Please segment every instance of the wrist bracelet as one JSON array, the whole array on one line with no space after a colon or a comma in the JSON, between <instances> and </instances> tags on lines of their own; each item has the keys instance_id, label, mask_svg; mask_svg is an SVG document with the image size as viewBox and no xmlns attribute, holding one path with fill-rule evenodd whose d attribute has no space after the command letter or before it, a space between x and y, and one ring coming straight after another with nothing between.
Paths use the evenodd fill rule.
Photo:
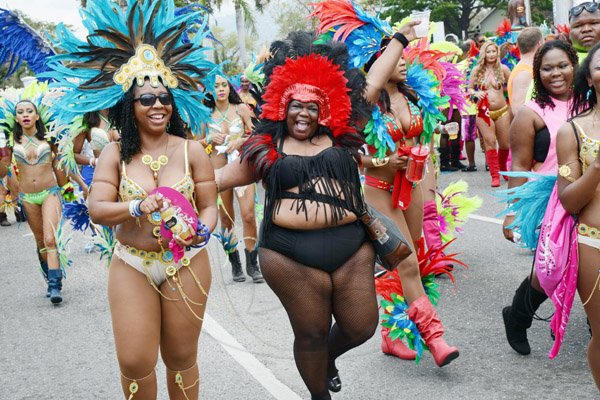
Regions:
<instances>
[{"instance_id":1,"label":"wrist bracelet","mask_svg":"<svg viewBox=\"0 0 600 400\"><path fill-rule=\"evenodd\" d=\"M386 158L373 158L372 161L373 166L377 168L380 167L387 165L389 161L389 157L384 157Z\"/></svg>"},{"instance_id":2,"label":"wrist bracelet","mask_svg":"<svg viewBox=\"0 0 600 400\"><path fill-rule=\"evenodd\" d=\"M208 244L211 234L211 233L207 226L203 224L199 219L197 225L196 234L199 238L200 237L204 238L203 242L195 245L190 246L190 247L199 248L206 246Z\"/></svg>"},{"instance_id":3,"label":"wrist bracelet","mask_svg":"<svg viewBox=\"0 0 600 400\"><path fill-rule=\"evenodd\" d=\"M393 36L393 38L400 42L403 46L405 48L407 48L409 44L409 42L405 35L399 32L396 32Z\"/></svg>"},{"instance_id":4,"label":"wrist bracelet","mask_svg":"<svg viewBox=\"0 0 600 400\"><path fill-rule=\"evenodd\" d=\"M129 202L129 212L131 216L135 218L140 217L144 214L141 211L140 206L143 200L137 199Z\"/></svg>"}]
</instances>

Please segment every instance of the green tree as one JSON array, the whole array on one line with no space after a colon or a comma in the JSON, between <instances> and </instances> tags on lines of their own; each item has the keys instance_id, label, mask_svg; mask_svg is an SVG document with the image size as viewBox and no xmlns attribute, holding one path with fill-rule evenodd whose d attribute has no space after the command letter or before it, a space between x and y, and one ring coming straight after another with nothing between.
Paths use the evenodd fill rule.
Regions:
<instances>
[{"instance_id":1,"label":"green tree","mask_svg":"<svg viewBox=\"0 0 600 400\"><path fill-rule=\"evenodd\" d=\"M276 0L276 7L275 20L278 26L278 36L282 38L287 36L288 33L299 30L313 30L316 28L317 22L315 18L306 18L312 12L312 8L307 5L314 2L314 0L297 0L292 2L284 0Z\"/></svg>"},{"instance_id":2,"label":"green tree","mask_svg":"<svg viewBox=\"0 0 600 400\"><path fill-rule=\"evenodd\" d=\"M238 43L238 37L236 33L225 33L224 28L217 26L211 26L211 30L214 36L223 44L222 46L217 44L212 47L214 47L213 54L215 63L222 64L223 72L227 75L234 75L243 71L245 65L241 64ZM255 44L250 37L246 37L245 42L245 50L252 52Z\"/></svg>"},{"instance_id":3,"label":"green tree","mask_svg":"<svg viewBox=\"0 0 600 400\"><path fill-rule=\"evenodd\" d=\"M233 0L234 10L235 8L236 29L238 41L239 55L240 61L243 66L247 65L246 48L245 49L246 37L246 28L248 27L252 33L256 33L255 20L253 14L253 8L261 14L270 0ZM201 0L200 3L210 9L208 10L220 9L223 3L223 0Z\"/></svg>"},{"instance_id":4,"label":"green tree","mask_svg":"<svg viewBox=\"0 0 600 400\"><path fill-rule=\"evenodd\" d=\"M414 10L431 9L431 21L444 21L447 33L452 33L456 34L460 37L463 31L468 34L470 24L474 17L484 9L498 7L507 9L508 0L373 0L369 0L376 6L381 4L384 11L382 15L385 17L391 17L392 21L398 21L407 16Z\"/></svg>"}]
</instances>

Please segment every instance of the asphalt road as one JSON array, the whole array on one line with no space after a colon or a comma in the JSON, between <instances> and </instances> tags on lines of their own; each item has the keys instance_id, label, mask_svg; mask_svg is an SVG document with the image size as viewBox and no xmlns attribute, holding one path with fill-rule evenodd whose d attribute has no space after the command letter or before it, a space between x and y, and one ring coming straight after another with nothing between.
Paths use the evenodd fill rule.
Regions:
<instances>
[{"instance_id":1,"label":"asphalt road","mask_svg":"<svg viewBox=\"0 0 600 400\"><path fill-rule=\"evenodd\" d=\"M506 343L500 310L510 302L514 291L530 269L532 254L504 240L495 216L502 208L490 194L489 177L483 170L483 155L477 152L479 172L441 174L440 187L462 177L470 183L472 193L484 197L484 205L468 223L464 233L452 247L470 267L455 271L456 286L447 279L439 279L442 298L437 309L446 327L446 340L460 348L461 356L449 366L437 368L428 353L419 364L382 355L379 332L365 344L340 358L338 362L343 388L333 399L398 399L411 398L434 399L587 399L600 398L588 369L586 352L589 335L581 303L577 297L561 352L555 360L549 360L547 355L552 343L547 322L535 322L529 332L532 354L524 357L517 354ZM64 303L54 308L44 296L45 286L37 267L34 242L27 225L0 228L2 256L0 260L2 304L0 308L0 399L122 399L106 294L107 270L95 254L84 254L85 237L75 236L70 247L74 263L64 284ZM213 271L213 280L199 352L201 399L290 400L309 398L295 366L292 355L293 336L285 314L277 299L266 284L233 283L225 255L214 239L209 247ZM159 399L167 399L163 364L158 362ZM550 316L552 309L550 303L540 309L540 315Z\"/></svg>"}]
</instances>

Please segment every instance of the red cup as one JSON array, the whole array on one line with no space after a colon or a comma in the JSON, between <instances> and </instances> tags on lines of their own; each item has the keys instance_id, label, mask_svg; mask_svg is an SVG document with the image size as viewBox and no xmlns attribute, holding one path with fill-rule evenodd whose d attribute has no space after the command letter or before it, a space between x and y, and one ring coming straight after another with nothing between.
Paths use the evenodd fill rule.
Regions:
<instances>
[{"instance_id":1,"label":"red cup","mask_svg":"<svg viewBox=\"0 0 600 400\"><path fill-rule=\"evenodd\" d=\"M406 178L410 181L414 183L419 183L423 179L425 172L426 165L429 154L429 148L424 146L416 146L411 149L408 159L406 174Z\"/></svg>"}]
</instances>

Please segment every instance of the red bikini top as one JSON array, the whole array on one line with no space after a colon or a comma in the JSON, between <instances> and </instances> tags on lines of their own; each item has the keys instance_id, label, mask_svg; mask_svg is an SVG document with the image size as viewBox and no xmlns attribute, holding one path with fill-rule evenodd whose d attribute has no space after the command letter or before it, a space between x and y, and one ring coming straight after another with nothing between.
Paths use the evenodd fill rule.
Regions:
<instances>
[{"instance_id":1,"label":"red bikini top","mask_svg":"<svg viewBox=\"0 0 600 400\"><path fill-rule=\"evenodd\" d=\"M383 113L383 119L386 124L389 133L395 143L411 138L418 137L423 131L423 120L421 111L415 103L411 102L405 95L404 97L407 102L410 114L410 122L408 131L405 133L400 125L398 125L393 115L388 113Z\"/></svg>"}]
</instances>

